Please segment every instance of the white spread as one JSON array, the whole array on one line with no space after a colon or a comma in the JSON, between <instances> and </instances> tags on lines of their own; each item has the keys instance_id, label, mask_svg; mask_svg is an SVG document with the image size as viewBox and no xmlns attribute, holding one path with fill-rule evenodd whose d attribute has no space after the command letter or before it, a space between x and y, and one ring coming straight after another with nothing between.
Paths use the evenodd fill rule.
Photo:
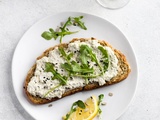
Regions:
<instances>
[{"instance_id":1,"label":"white spread","mask_svg":"<svg viewBox=\"0 0 160 120\"><path fill-rule=\"evenodd\" d=\"M54 64L54 68L59 74L67 76L68 74L68 72L61 68L61 64L66 62L65 60L61 55L58 49L58 47L57 46L54 50L50 51L48 57L44 57L36 61L36 69L34 75L31 79L28 85L27 89L29 93L35 96L40 96L41 98L45 98L50 99L56 97L61 98L63 93L68 90L74 89L75 88L82 87L86 85L85 79L84 79L80 77L69 77L67 81L67 84L59 87L52 91L46 96L45 95L50 89L55 87L55 86L59 85L59 80L55 79L56 80L52 80L53 74L50 72L45 72L45 63L48 62L52 63ZM88 79L89 83L97 82L100 86L105 84L106 81L110 81L113 77L117 75L118 67L118 60L113 50L109 47L106 46L102 48L104 48L108 51L110 64L109 65L108 69L104 74L104 75L94 78L90 78ZM93 52L96 56L99 61L99 63L102 64L100 61L101 60L103 56L101 52L98 48L98 46L103 46L98 43L98 40L89 40L85 42L76 41L72 43L69 43L68 48L65 48L65 52L68 53L72 52L73 53L74 53L73 57L70 59L77 61L78 59L80 46L83 44L83 45L87 45L92 48ZM93 67L94 71L94 75L100 74L100 72L101 72L99 67L95 65L95 62L92 62L90 59L89 63L90 67Z\"/></svg>"}]
</instances>

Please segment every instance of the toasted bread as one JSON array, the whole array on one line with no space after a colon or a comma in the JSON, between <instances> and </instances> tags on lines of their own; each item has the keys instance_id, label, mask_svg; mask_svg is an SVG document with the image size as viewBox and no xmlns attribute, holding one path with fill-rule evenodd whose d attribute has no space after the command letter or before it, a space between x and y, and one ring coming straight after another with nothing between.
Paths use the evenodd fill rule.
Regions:
<instances>
[{"instance_id":1,"label":"toasted bread","mask_svg":"<svg viewBox=\"0 0 160 120\"><path fill-rule=\"evenodd\" d=\"M131 70L129 64L126 59L126 58L120 51L115 49L105 41L101 40L99 40L99 42L101 45L110 47L114 52L118 60L118 64L119 68L118 70L118 74L109 81L105 81L107 82L105 84L101 86L96 82L90 83L86 85L83 87L76 88L68 91L63 94L61 98L65 97L78 92L83 91L90 90L102 87L102 86L106 86L114 84L120 82L126 78L129 74ZM51 99L42 98L38 96L34 96L30 94L27 90L28 83L29 83L32 77L33 75L34 77L34 72L36 68L36 64L35 63L29 71L26 78L24 85L24 89L27 96L32 103L37 104L43 104L48 103L59 99L61 99L56 97ZM54 46L48 49L40 56L36 59L40 59L45 56L48 56L49 52L50 51L54 49L55 47L60 46L66 47L69 45L65 43ZM72 42L78 41L78 40L82 42L85 41L89 40L88 39L80 38L81 39L76 38L71 41ZM93 40L96 38L91 38L91 40Z\"/></svg>"}]
</instances>

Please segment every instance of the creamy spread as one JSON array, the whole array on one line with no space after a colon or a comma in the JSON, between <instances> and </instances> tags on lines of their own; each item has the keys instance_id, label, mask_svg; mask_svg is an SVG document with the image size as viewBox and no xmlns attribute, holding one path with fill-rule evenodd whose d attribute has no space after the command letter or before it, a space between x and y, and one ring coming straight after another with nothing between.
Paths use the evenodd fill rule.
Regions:
<instances>
[{"instance_id":1,"label":"creamy spread","mask_svg":"<svg viewBox=\"0 0 160 120\"><path fill-rule=\"evenodd\" d=\"M55 87L55 86L59 85L60 81L56 79L52 80L53 74L50 72L45 72L45 63L48 62L54 64L54 69L60 74L66 76L68 75L68 72L64 69L61 66L61 64L66 62L64 58L61 55L58 49L58 47L57 46L54 50L50 51L48 56L46 58L46 56L36 61L36 69L34 75L31 79L28 85L27 89L29 93L35 96L39 96L42 98L50 99L56 97L61 98L63 94L65 91L74 89L75 88L82 87L86 85L85 79L81 77L69 77L67 80L67 84L62 86L58 87L52 91L46 96L45 95L50 89ZM100 45L98 42L98 40L90 40L83 42L77 41L68 44L68 48L64 48L66 53L70 53L70 52L74 53L72 58L70 59L76 61L79 63L78 57L80 53L78 51L80 50L80 46L83 45L87 45L91 48L92 48L93 53L94 53L99 61L99 62L102 66L102 63L100 62L103 57L103 56L101 52L98 48L98 46L102 46L104 49L108 51L109 59L110 64L106 72L102 75L95 78L89 78L88 81L90 83L96 82L101 86L105 84L107 82L105 81L110 81L113 77L117 75L118 71L118 60L113 50L109 47ZM89 67L93 67L95 75L100 73L101 72L99 68L93 61L89 60L88 63L91 66Z\"/></svg>"}]
</instances>

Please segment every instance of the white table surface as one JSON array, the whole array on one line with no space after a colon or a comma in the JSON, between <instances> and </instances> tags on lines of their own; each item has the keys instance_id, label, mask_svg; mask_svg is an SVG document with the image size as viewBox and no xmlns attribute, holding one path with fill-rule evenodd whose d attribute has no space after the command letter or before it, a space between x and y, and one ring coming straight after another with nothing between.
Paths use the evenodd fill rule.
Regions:
<instances>
[{"instance_id":1,"label":"white table surface","mask_svg":"<svg viewBox=\"0 0 160 120\"><path fill-rule=\"evenodd\" d=\"M17 99L13 90L12 84L11 69L12 56L17 44L27 29L40 19L49 15L57 13L57 12L70 11L84 12L99 16L109 21L118 27L127 37L131 43L137 57L139 70L139 82L135 96L129 107L126 111L118 120L160 120L160 80L159 76L160 72L160 0L131 0L129 4L122 9L114 10L109 10L102 7L94 0L0 0L0 120L34 120L23 108L19 103Z\"/></svg>"}]
</instances>

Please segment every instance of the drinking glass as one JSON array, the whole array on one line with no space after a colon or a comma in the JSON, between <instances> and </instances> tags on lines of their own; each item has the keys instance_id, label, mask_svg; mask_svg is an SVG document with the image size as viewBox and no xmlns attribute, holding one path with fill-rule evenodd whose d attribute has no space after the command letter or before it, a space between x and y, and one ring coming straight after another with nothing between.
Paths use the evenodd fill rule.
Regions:
<instances>
[{"instance_id":1,"label":"drinking glass","mask_svg":"<svg viewBox=\"0 0 160 120\"><path fill-rule=\"evenodd\" d=\"M110 9L118 9L124 7L126 4L127 6L127 3L131 0L97 0L98 3L104 7Z\"/></svg>"}]
</instances>

